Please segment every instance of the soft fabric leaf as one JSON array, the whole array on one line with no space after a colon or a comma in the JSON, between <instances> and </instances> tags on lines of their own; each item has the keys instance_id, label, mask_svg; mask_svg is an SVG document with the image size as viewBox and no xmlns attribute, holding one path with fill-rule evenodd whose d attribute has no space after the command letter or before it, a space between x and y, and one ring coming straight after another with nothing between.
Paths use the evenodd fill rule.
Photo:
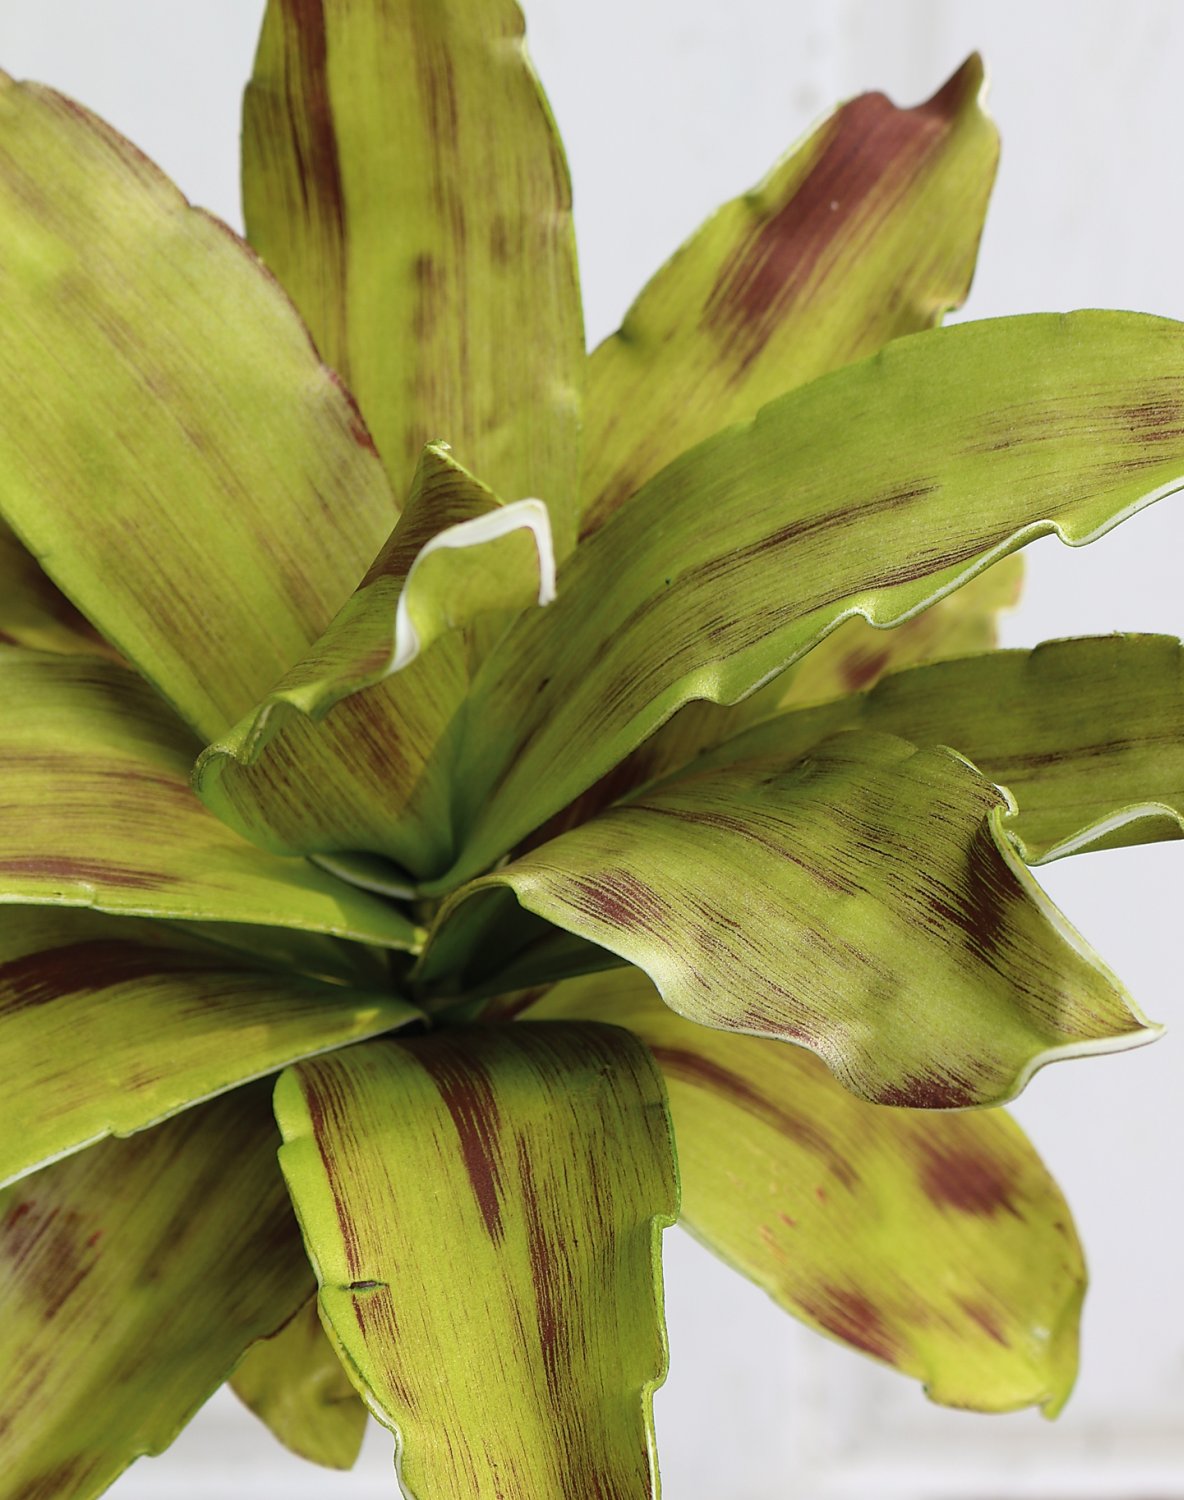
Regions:
<instances>
[{"instance_id":1,"label":"soft fabric leaf","mask_svg":"<svg viewBox=\"0 0 1184 1500\"><path fill-rule=\"evenodd\" d=\"M983 110L984 77L981 59L973 55L932 99L914 108L898 109L882 94L867 93L843 105L804 139L755 189L720 208L651 281L627 314L621 330L595 350L589 368L582 534L595 530L667 461L733 422L750 419L767 401L842 365L873 353L890 339L931 326L967 295L998 155L998 134Z\"/></svg>"},{"instance_id":2,"label":"soft fabric leaf","mask_svg":"<svg viewBox=\"0 0 1184 1500\"><path fill-rule=\"evenodd\" d=\"M561 555L574 540L579 472L580 391L585 355L566 164L551 116L524 50L522 16L514 0L394 0L345 6L270 0L243 115L244 206L249 237L301 308L322 353L357 395L398 494L404 494L424 443L445 438L463 461L508 500L539 496L549 505Z\"/></svg>"},{"instance_id":3,"label":"soft fabric leaf","mask_svg":"<svg viewBox=\"0 0 1184 1500\"><path fill-rule=\"evenodd\" d=\"M366 992L260 968L155 923L50 907L7 907L0 930L0 1184L111 1134L125 1136L248 1080L278 1071L293 1060L408 1024L419 1015L408 1003L378 989Z\"/></svg>"},{"instance_id":4,"label":"soft fabric leaf","mask_svg":"<svg viewBox=\"0 0 1184 1500\"><path fill-rule=\"evenodd\" d=\"M431 888L444 889L487 866L629 753L683 703L696 698L732 703L799 657L844 619L859 613L881 626L905 619L1025 542L1051 531L1073 546L1083 544L1184 481L1184 327L1141 315L1088 312L1015 318L934 330L897 340L872 359L837 371L769 405L752 424L728 430L666 467L561 569L557 602L546 612L524 614L486 661L473 687L467 737L457 760L459 858Z\"/></svg>"},{"instance_id":5,"label":"soft fabric leaf","mask_svg":"<svg viewBox=\"0 0 1184 1500\"><path fill-rule=\"evenodd\" d=\"M371 1410L397 1433L399 1473L408 1493L440 1500L637 1497L656 1495L649 1397L664 1373L666 1356L659 1304L658 1228L678 1212L675 1173L661 1082L642 1044L615 1027L550 1025L458 1030L413 1041L371 1042L289 1070L276 1088L276 1110L285 1142L279 1155L320 1283L322 1314Z\"/></svg>"},{"instance_id":6,"label":"soft fabric leaf","mask_svg":"<svg viewBox=\"0 0 1184 1500\"><path fill-rule=\"evenodd\" d=\"M702 699L691 700L598 781L526 838L523 848L531 848L588 819L623 796L664 775L677 771L700 753L727 741L751 726L790 706L817 702L870 687L887 672L925 661L987 650L995 645L997 612L1016 604L1021 584L1023 557L1014 553L957 590L891 630L874 629L861 615L844 621L793 666L738 703L726 706Z\"/></svg>"},{"instance_id":7,"label":"soft fabric leaf","mask_svg":"<svg viewBox=\"0 0 1184 1500\"><path fill-rule=\"evenodd\" d=\"M36 561L7 526L0 522L0 642L68 653L111 656L116 655L89 623L51 582Z\"/></svg>"},{"instance_id":8,"label":"soft fabric leaf","mask_svg":"<svg viewBox=\"0 0 1184 1500\"><path fill-rule=\"evenodd\" d=\"M318 359L288 299L234 233L186 201L150 162L107 126L64 97L5 79L0 84L0 297L5 319L0 371L0 511L53 579L122 653L145 673L205 739L237 720L316 639L356 584L394 522L397 509L373 445L348 395Z\"/></svg>"},{"instance_id":9,"label":"soft fabric leaf","mask_svg":"<svg viewBox=\"0 0 1184 1500\"><path fill-rule=\"evenodd\" d=\"M1002 1101L1019 1092L1036 1068L1058 1058L1129 1047L1158 1035L1035 883L1006 836L1006 797L959 756L879 734L838 734L797 764L772 759L678 780L613 809L475 883L447 902L422 962L424 980L440 979L456 962L448 926L475 920L465 908L493 907L484 925L496 929L496 907L507 886L523 907L645 969L673 1010L707 1025L799 1042L817 1052L846 1087L875 1103L954 1108Z\"/></svg>"},{"instance_id":10,"label":"soft fabric leaf","mask_svg":"<svg viewBox=\"0 0 1184 1500\"><path fill-rule=\"evenodd\" d=\"M1002 1110L941 1112L886 1109L856 1099L808 1052L765 1038L742 1036L689 1023L663 1005L645 976L633 969L559 984L521 1013L531 1019L591 1019L626 1026L647 1042L665 1077L675 1130L682 1190L681 1222L702 1242L768 1292L786 1310L842 1342L923 1381L932 1400L952 1406L997 1412L1040 1404L1052 1416L1067 1399L1077 1368L1078 1318L1087 1275L1067 1203L1017 1124Z\"/></svg>"},{"instance_id":11,"label":"soft fabric leaf","mask_svg":"<svg viewBox=\"0 0 1184 1500\"><path fill-rule=\"evenodd\" d=\"M369 850L416 871L439 861L450 840L449 776L431 753L462 704L479 641L473 633L492 620L497 635L521 608L549 603L555 592L554 562L546 506L532 499L507 506L435 444L423 453L410 500L385 548L313 652L289 672L250 715L201 756L194 783L201 797L223 820L262 846L287 854Z\"/></svg>"},{"instance_id":12,"label":"soft fabric leaf","mask_svg":"<svg viewBox=\"0 0 1184 1500\"><path fill-rule=\"evenodd\" d=\"M690 769L698 771L771 755L794 760L840 729L865 728L951 746L971 759L990 780L1005 784L1018 805L1005 824L1027 863L1040 863L1083 850L1180 837L1184 823L1184 649L1176 638L1163 636L1117 635L1049 642L1031 650L1001 651L920 667L884 678L873 691L771 718L706 755Z\"/></svg>"},{"instance_id":13,"label":"soft fabric leaf","mask_svg":"<svg viewBox=\"0 0 1184 1500\"><path fill-rule=\"evenodd\" d=\"M0 1193L0 1357L7 1388L0 1500L86 1500L99 1495L138 1455L161 1453L232 1370L247 1344L278 1329L306 1299L312 1282L275 1160L275 1131L264 1091L254 1085L124 1141L110 1140Z\"/></svg>"},{"instance_id":14,"label":"soft fabric leaf","mask_svg":"<svg viewBox=\"0 0 1184 1500\"><path fill-rule=\"evenodd\" d=\"M0 823L0 902L85 906L130 915L305 928L398 948L412 947L418 940L417 929L392 906L302 861L267 854L242 840L204 808L187 784L196 744L140 678L112 663L0 647L0 689L7 710L0 722L0 779L5 811Z\"/></svg>"},{"instance_id":15,"label":"soft fabric leaf","mask_svg":"<svg viewBox=\"0 0 1184 1500\"><path fill-rule=\"evenodd\" d=\"M238 1396L284 1445L303 1458L336 1469L352 1469L360 1451L367 1422L367 1409L358 1397L320 1323L314 1295L279 1332L251 1346L229 1383Z\"/></svg>"}]
</instances>

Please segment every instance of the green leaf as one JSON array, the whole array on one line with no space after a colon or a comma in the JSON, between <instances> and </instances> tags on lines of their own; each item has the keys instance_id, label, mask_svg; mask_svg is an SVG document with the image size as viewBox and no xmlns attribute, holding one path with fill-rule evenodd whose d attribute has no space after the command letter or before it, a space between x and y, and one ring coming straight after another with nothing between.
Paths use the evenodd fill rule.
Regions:
<instances>
[{"instance_id":1,"label":"green leaf","mask_svg":"<svg viewBox=\"0 0 1184 1500\"><path fill-rule=\"evenodd\" d=\"M314 1295L279 1332L250 1346L231 1379L230 1386L249 1409L271 1430L281 1443L301 1457L331 1468L346 1470L352 1468L360 1452L367 1422L367 1410L356 1394L333 1347L321 1327Z\"/></svg>"},{"instance_id":2,"label":"green leaf","mask_svg":"<svg viewBox=\"0 0 1184 1500\"><path fill-rule=\"evenodd\" d=\"M528 1019L592 1019L628 1027L648 1044L665 1077L677 1143L684 1227L800 1320L924 1382L931 1399L951 1406L998 1412L1036 1404L1055 1415L1070 1393L1076 1370L1079 1314L1087 1276L1067 1203L1021 1130L1003 1110L944 1112L886 1109L864 1103L840 1087L816 1058L799 1048L695 1025L672 1013L636 969L560 984L520 1013Z\"/></svg>"},{"instance_id":3,"label":"green leaf","mask_svg":"<svg viewBox=\"0 0 1184 1500\"><path fill-rule=\"evenodd\" d=\"M100 1494L138 1455L161 1453L231 1371L247 1344L278 1329L309 1296L311 1279L275 1159L275 1129L267 1111L266 1091L254 1085L124 1141L108 1141L0 1193L0 1277L5 1289L0 1348L7 1384L0 1500L85 1500Z\"/></svg>"},{"instance_id":4,"label":"green leaf","mask_svg":"<svg viewBox=\"0 0 1184 1500\"><path fill-rule=\"evenodd\" d=\"M116 653L106 644L89 623L57 589L9 527L0 522L0 642L60 652L114 657Z\"/></svg>"},{"instance_id":5,"label":"green leaf","mask_svg":"<svg viewBox=\"0 0 1184 1500\"><path fill-rule=\"evenodd\" d=\"M646 286L618 331L591 356L586 407L586 450L581 533L592 532L668 461L728 425L751 418L762 405L785 392L875 351L892 338L930 327L967 295L998 155L998 134L982 109L984 78L981 60L973 55L932 99L912 109L897 109L881 94L864 94L841 107L805 138L755 189L723 206Z\"/></svg>"},{"instance_id":6,"label":"green leaf","mask_svg":"<svg viewBox=\"0 0 1184 1500\"><path fill-rule=\"evenodd\" d=\"M0 647L0 688L7 711L0 722L0 774L6 813L0 824L0 902L87 906L117 914L302 928L401 949L416 945L419 931L390 904L352 887L304 861L271 855L242 840L204 808L188 785L188 771L197 746L139 677L112 663Z\"/></svg>"},{"instance_id":7,"label":"green leaf","mask_svg":"<svg viewBox=\"0 0 1184 1500\"><path fill-rule=\"evenodd\" d=\"M548 503L561 556L574 543L579 475L580 394L585 357L567 169L551 115L523 48L523 20L514 0L366 0L350 6L270 2L244 107L243 144L244 203L249 237L294 298L324 355L357 394L398 494L404 494L423 444L442 438L453 444L459 459L510 500L539 495Z\"/></svg>"},{"instance_id":8,"label":"green leaf","mask_svg":"<svg viewBox=\"0 0 1184 1500\"><path fill-rule=\"evenodd\" d=\"M488 865L626 755L683 703L696 697L732 703L800 656L843 619L859 612L881 626L905 619L1016 547L1050 531L1079 546L1182 483L1184 466L1184 329L1143 315L1090 313L1025 317L930 331L896 341L874 358L825 377L766 407L754 423L727 431L667 467L560 571L558 599L545 614L521 616L474 681L468 723L481 726L459 753L457 824L463 854L429 889L445 890Z\"/></svg>"},{"instance_id":9,"label":"green leaf","mask_svg":"<svg viewBox=\"0 0 1184 1500\"><path fill-rule=\"evenodd\" d=\"M7 330L0 362L0 511L52 578L126 658L134 662L206 740L236 721L321 634L389 533L397 512L385 475L351 400L316 355L288 299L234 233L186 200L134 147L70 100L2 78L0 82L0 267Z\"/></svg>"},{"instance_id":10,"label":"green leaf","mask_svg":"<svg viewBox=\"0 0 1184 1500\"><path fill-rule=\"evenodd\" d=\"M437 444L423 453L407 508L382 552L314 650L286 674L256 709L202 755L193 780L198 793L219 817L250 839L279 853L334 853L359 849L380 853L411 870L436 867L450 849L450 777L432 753L463 702L474 661L484 648L483 627L499 637L517 612L554 596L554 561L546 506L532 499L505 506Z\"/></svg>"},{"instance_id":11,"label":"green leaf","mask_svg":"<svg viewBox=\"0 0 1184 1500\"><path fill-rule=\"evenodd\" d=\"M1022 556L1012 554L957 590L890 630L875 629L860 615L845 620L793 666L741 701L727 706L702 699L691 700L600 779L527 837L521 848L531 848L585 821L633 790L683 767L701 752L721 744L790 705L809 704L869 687L887 672L922 662L986 650L996 645L996 613L1016 603L1022 577Z\"/></svg>"},{"instance_id":12,"label":"green leaf","mask_svg":"<svg viewBox=\"0 0 1184 1500\"><path fill-rule=\"evenodd\" d=\"M5 1183L108 1135L125 1136L246 1081L278 1070L297 1059L405 1025L420 1013L388 992L355 990L260 968L155 923L50 907L8 907L0 933L0 1183Z\"/></svg>"},{"instance_id":13,"label":"green leaf","mask_svg":"<svg viewBox=\"0 0 1184 1500\"><path fill-rule=\"evenodd\" d=\"M1158 1034L1037 886L1007 837L1005 795L954 753L872 733L835 735L797 764L774 758L671 781L552 841L459 892L445 904L421 962L423 980L437 982L456 961L451 922L498 928L497 903L515 898L529 910L643 968L675 1011L705 1025L782 1038L812 1048L852 1092L878 1103L949 1108L1000 1102L1017 1094L1037 1068L1054 1059L1134 1046Z\"/></svg>"},{"instance_id":14,"label":"green leaf","mask_svg":"<svg viewBox=\"0 0 1184 1500\"><path fill-rule=\"evenodd\" d=\"M1018 805L1004 824L1026 862L1037 865L1082 850L1180 838L1184 826L1184 647L1172 636L1114 635L1049 642L1030 650L1002 651L919 667L884 678L873 691L771 718L706 755L688 770L699 772L770 755L795 760L839 730L861 728L901 735L918 742L948 744L972 760L989 779L1005 785Z\"/></svg>"},{"instance_id":15,"label":"green leaf","mask_svg":"<svg viewBox=\"0 0 1184 1500\"><path fill-rule=\"evenodd\" d=\"M396 1432L400 1470L407 1492L442 1500L473 1500L473 1496L654 1496L650 1399L666 1368L660 1308L659 1228L678 1212L675 1172L661 1082L643 1046L616 1027L550 1025L457 1030L409 1042L369 1043L290 1069L276 1088L276 1110L285 1142L279 1154L321 1287L321 1313L370 1408Z\"/></svg>"}]
</instances>

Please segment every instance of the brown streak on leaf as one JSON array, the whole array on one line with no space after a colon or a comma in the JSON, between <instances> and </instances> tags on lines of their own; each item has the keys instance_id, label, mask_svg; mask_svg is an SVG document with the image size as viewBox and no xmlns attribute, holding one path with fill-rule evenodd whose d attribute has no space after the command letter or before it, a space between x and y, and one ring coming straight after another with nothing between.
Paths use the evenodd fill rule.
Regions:
<instances>
[{"instance_id":1,"label":"brown streak on leaf","mask_svg":"<svg viewBox=\"0 0 1184 1500\"><path fill-rule=\"evenodd\" d=\"M496 1097L489 1079L474 1056L465 1054L463 1046L441 1037L432 1039L432 1045L415 1049L415 1055L438 1089L454 1122L469 1179L488 1234L496 1244L504 1235L500 1206L501 1185L497 1136L500 1120Z\"/></svg>"},{"instance_id":2,"label":"brown streak on leaf","mask_svg":"<svg viewBox=\"0 0 1184 1500\"><path fill-rule=\"evenodd\" d=\"M1002 1211L1018 1218L1022 1216L1013 1201L1014 1174L996 1157L967 1149L951 1148L934 1141L921 1139L919 1143L922 1159L919 1173L922 1189L937 1207L980 1217L990 1217Z\"/></svg>"}]
</instances>

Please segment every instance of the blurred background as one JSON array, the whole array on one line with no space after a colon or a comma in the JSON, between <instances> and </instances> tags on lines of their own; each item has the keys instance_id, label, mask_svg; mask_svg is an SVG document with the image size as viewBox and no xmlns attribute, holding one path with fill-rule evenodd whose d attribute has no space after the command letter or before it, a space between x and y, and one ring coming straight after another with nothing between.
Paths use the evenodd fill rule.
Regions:
<instances>
[{"instance_id":1,"label":"blurred background","mask_svg":"<svg viewBox=\"0 0 1184 1500\"><path fill-rule=\"evenodd\" d=\"M834 101L874 86L907 105L927 97L973 48L986 55L1005 152L967 318L1084 306L1124 306L1183 318L1181 153L1184 136L1184 6L1171 0L1028 0L731 0L727 8L704 0L527 0L530 44L569 148L591 343L613 330L640 284L715 205L751 184ZM1092 1268L1079 1390L1054 1425L1031 1413L989 1419L932 1408L915 1386L803 1330L676 1230L666 1237L666 1266L672 1373L656 1401L666 1500L774 1500L1175 1500L1184 1495L1184 1296L1179 1282L1184 1213L1179 1186L1184 1130L1184 1055L1172 1034L1150 1050L1046 1070L1016 1108L1073 1203ZM190 197L241 227L237 190L238 111L263 0L206 0L198 7L151 0L0 0L0 67L49 82L96 109L156 159ZM1005 624L1005 645L1114 629L1184 631L1184 501L1176 497L1083 552L1047 540L1031 549L1026 601ZM1171 846L1086 856L1040 872L1043 883L1157 1020L1176 1021L1181 850ZM166 1457L139 1462L111 1492L121 1500L391 1496L389 1437L375 1428L356 1472L339 1478L291 1459L231 1397L217 1396Z\"/></svg>"}]
</instances>

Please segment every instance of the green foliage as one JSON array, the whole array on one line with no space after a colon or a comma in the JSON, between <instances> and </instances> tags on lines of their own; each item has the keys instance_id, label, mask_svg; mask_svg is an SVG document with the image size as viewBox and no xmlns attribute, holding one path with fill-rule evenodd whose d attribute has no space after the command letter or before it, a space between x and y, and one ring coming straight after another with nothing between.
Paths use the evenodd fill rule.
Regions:
<instances>
[{"instance_id":1,"label":"green foliage","mask_svg":"<svg viewBox=\"0 0 1184 1500\"><path fill-rule=\"evenodd\" d=\"M1041 891L1027 866L1084 850L1181 835L1180 643L1126 635L995 653L994 621L1019 584L1015 550L1045 532L1080 546L1184 483L1184 326L1099 311L936 328L968 288L998 151L977 57L914 110L868 94L837 109L753 190L721 209L644 289L617 335L585 354L565 159L509 0L270 3L244 110L243 167L249 246L187 202L135 149L76 105L41 87L0 80L0 786L0 1349L0 1500L87 1500L142 1454L158 1452L224 1381L295 1452L334 1468L356 1458L368 1409L395 1433L398 1477L419 1500L658 1495L650 1399L665 1370L658 1243L675 1218L806 1324L924 1383L933 1400L989 1411L1064 1405L1074 1380L1085 1266L1062 1195L1014 1122L998 1109L1045 1062L1149 1041L1155 1028Z\"/></svg>"}]
</instances>

